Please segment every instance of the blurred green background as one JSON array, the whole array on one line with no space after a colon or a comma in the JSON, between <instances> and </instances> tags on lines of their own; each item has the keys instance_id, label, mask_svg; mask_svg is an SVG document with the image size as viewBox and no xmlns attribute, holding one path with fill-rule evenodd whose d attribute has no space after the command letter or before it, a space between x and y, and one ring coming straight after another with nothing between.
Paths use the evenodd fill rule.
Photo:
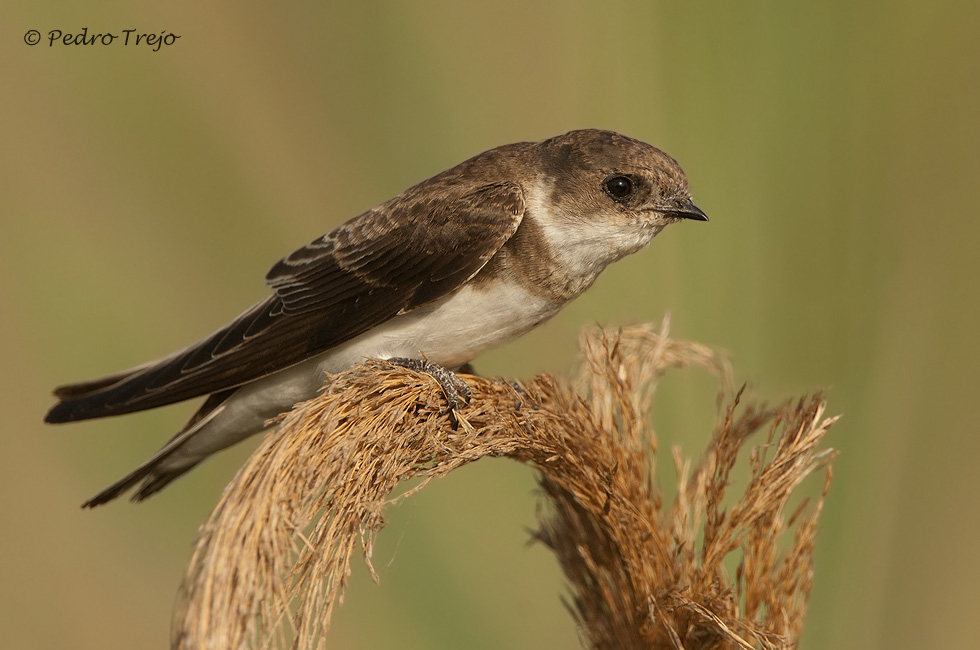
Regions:
<instances>
[{"instance_id":1,"label":"blurred green background","mask_svg":"<svg viewBox=\"0 0 980 650\"><path fill-rule=\"evenodd\" d=\"M566 372L575 365L577 331L585 324L657 321L670 310L674 335L724 348L757 395L774 400L828 386L831 411L846 414L828 442L841 450L818 542L816 574L803 648L980 647L978 438L976 423L980 173L980 4L964 2L568 2L549 6L507 1L480 5L446 2L280 4L180 2L136 7L126 2L3 4L0 46L0 220L0 383L5 424L0 490L5 523L0 539L0 602L8 648L158 648L167 646L171 605L196 532L251 445L225 453L138 508L122 501L92 512L77 505L145 459L188 417L193 405L55 429L41 423L53 385L123 369L190 344L265 295L263 274L281 256L413 184L489 147L590 127L610 128L657 145L680 160L711 223L675 225L644 251L612 267L591 290L545 327L476 362L482 373L527 377L539 371ZM533 472L511 463L484 461L438 482L392 510L374 559L383 581L375 586L360 564L330 636L331 646L349 648L571 648L579 641L559 598L566 587L545 549L525 544L537 510ZM664 442L700 450L715 412L709 384L682 373L666 382L655 419ZM79 32L128 30L181 35L172 47L47 45L47 31ZM29 28L45 39L33 48L23 42Z\"/></svg>"}]
</instances>

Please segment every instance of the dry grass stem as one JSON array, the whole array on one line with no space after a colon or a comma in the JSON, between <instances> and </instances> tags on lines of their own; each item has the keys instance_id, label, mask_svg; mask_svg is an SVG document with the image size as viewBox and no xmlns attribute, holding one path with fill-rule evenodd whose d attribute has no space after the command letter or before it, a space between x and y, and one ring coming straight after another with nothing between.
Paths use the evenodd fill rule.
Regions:
<instances>
[{"instance_id":1,"label":"dry grass stem","mask_svg":"<svg viewBox=\"0 0 980 650\"><path fill-rule=\"evenodd\" d=\"M773 408L744 403L740 394L729 399L705 452L696 464L675 448L671 453L678 477L677 497L666 505L652 473L658 443L646 421L657 380L670 367L704 367L730 385L729 368L718 355L701 345L670 340L664 327L643 326L611 332L591 329L581 337L585 360L577 379L569 381L543 375L521 385L466 375L474 395L454 432L449 426L440 389L430 377L374 361L329 378L323 394L293 409L235 477L200 534L175 613L173 646L181 649L293 647L322 648L334 607L341 602L355 552L362 552L370 571L374 538L384 524L383 511L399 483L418 476L425 482L484 456L508 457L536 468L550 507L536 537L554 551L572 588L569 605L586 645L598 649L792 648L797 644L812 578L812 554L818 517L830 475L818 500L787 514L791 493L808 474L827 465L834 452L817 447L834 418L825 418L821 395ZM750 434L766 428L769 438L749 454L750 477L743 493L726 499L732 469Z\"/></svg>"}]
</instances>

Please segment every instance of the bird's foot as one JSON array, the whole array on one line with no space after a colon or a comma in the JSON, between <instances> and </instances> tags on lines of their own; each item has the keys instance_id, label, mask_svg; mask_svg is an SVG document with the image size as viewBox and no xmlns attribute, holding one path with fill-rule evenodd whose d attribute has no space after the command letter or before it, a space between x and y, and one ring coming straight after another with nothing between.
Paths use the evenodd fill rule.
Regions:
<instances>
[{"instance_id":1,"label":"bird's foot","mask_svg":"<svg viewBox=\"0 0 980 650\"><path fill-rule=\"evenodd\" d=\"M519 411L523 408L524 400L528 395L522 386L516 380L503 380L515 391L515 412Z\"/></svg>"},{"instance_id":2,"label":"bird's foot","mask_svg":"<svg viewBox=\"0 0 980 650\"><path fill-rule=\"evenodd\" d=\"M391 364L406 368L410 370L427 374L435 379L439 384L443 391L448 403L447 409L440 414L449 414L452 430L458 429L459 421L457 415L461 410L462 406L469 404L472 395L470 387L454 372L440 365L425 359L403 358L398 357L386 359Z\"/></svg>"}]
</instances>

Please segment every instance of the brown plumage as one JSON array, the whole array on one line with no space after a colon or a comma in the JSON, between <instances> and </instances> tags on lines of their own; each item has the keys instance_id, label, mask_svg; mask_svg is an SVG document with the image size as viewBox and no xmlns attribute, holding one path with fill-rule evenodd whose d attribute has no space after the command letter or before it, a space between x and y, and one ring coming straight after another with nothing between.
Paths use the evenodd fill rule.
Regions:
<instances>
[{"instance_id":1,"label":"brown plumage","mask_svg":"<svg viewBox=\"0 0 980 650\"><path fill-rule=\"evenodd\" d=\"M265 277L274 293L207 338L168 357L109 377L60 387L54 393L61 401L48 412L46 422L57 423L130 413L211 394L190 423L149 461L89 503L101 503L145 478L138 499L149 495L208 455L263 429L267 419L312 396L323 381L323 372L338 372L365 358L423 358L452 369L468 362L479 352L522 334L555 314L562 305L585 290L608 264L643 247L665 226L681 219L707 220L691 200L683 172L671 157L647 144L608 131L581 130L536 143L518 143L489 150L411 188L282 259Z\"/></svg>"}]
</instances>

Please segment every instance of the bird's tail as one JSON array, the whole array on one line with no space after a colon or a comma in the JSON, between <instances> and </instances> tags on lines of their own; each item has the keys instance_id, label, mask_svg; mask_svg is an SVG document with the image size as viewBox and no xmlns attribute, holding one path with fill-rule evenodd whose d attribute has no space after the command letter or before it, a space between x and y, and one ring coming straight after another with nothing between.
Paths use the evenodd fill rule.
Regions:
<instances>
[{"instance_id":1,"label":"bird's tail","mask_svg":"<svg viewBox=\"0 0 980 650\"><path fill-rule=\"evenodd\" d=\"M149 459L124 477L82 504L82 508L92 508L109 502L140 483L142 483L132 497L132 502L140 502L159 491L194 467L200 460L195 460L184 465L161 467L181 446L224 410L224 403L237 389L232 389L212 394L184 427L174 437Z\"/></svg>"},{"instance_id":2,"label":"bird's tail","mask_svg":"<svg viewBox=\"0 0 980 650\"><path fill-rule=\"evenodd\" d=\"M142 481L142 484L132 497L132 502L139 502L154 494L179 477L194 467L196 463L163 472L158 472L158 465L167 456L155 456L115 483L82 504L82 508L94 508L113 500Z\"/></svg>"},{"instance_id":3,"label":"bird's tail","mask_svg":"<svg viewBox=\"0 0 980 650\"><path fill-rule=\"evenodd\" d=\"M133 368L125 371L96 379L60 386L54 389L53 394L62 401L67 401L74 400L85 397L105 388L116 384L128 378L140 370L142 368Z\"/></svg>"},{"instance_id":4,"label":"bird's tail","mask_svg":"<svg viewBox=\"0 0 980 650\"><path fill-rule=\"evenodd\" d=\"M113 398L118 388L124 387L151 367L158 366L160 362L152 362L104 377L60 386L54 389L53 394L61 401L49 410L45 417L45 423L60 423L124 413L134 409L106 409L106 402Z\"/></svg>"}]
</instances>

